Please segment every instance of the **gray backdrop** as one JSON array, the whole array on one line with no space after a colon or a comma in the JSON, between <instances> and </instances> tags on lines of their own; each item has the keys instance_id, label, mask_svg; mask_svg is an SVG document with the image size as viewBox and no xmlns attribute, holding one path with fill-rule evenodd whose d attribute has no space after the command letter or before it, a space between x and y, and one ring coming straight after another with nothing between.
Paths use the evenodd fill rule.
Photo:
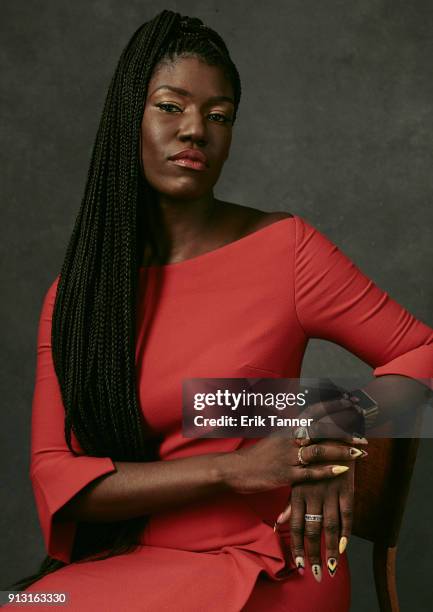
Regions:
<instances>
[{"instance_id":1,"label":"gray backdrop","mask_svg":"<svg viewBox=\"0 0 433 612\"><path fill-rule=\"evenodd\" d=\"M181 2L92 0L1 1L2 171L2 337L1 484L1 583L9 582L31 571L45 554L28 476L31 399L33 390L37 324L43 295L59 271L82 195L92 146L107 87L121 51L135 28L165 7L200 18L222 34L241 73L243 97L235 130L232 153L215 194L219 197L266 210L288 210L303 216L336 242L375 282L426 323L433 325L431 273L433 98L431 71L433 3L428 1L370 0L285 0L262 3L202 0ZM430 469L432 464L433 444L428 440L422 442L400 540L398 563L398 580L402 609L430 609L432 545ZM303 374L345 376L370 373L370 369L349 353L329 343L314 341L309 346ZM353 585L353 610L377 609L372 576L370 544L352 538L349 547Z\"/></svg>"}]
</instances>

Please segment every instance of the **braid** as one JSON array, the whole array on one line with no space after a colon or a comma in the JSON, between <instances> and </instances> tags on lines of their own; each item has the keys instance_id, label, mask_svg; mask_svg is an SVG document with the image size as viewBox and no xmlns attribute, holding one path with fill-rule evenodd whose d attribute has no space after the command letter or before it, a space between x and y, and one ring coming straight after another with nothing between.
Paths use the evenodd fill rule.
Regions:
<instances>
[{"instance_id":1,"label":"braid","mask_svg":"<svg viewBox=\"0 0 433 612\"><path fill-rule=\"evenodd\" d=\"M52 321L52 347L53 359L65 409L65 439L73 454L72 431L85 454L120 461L148 461L156 458L156 443L143 419L136 392L135 355L136 296L139 256L147 244L155 245L145 220L154 206L156 195L144 177L140 164L140 129L148 84L156 64L184 55L196 55L211 65L220 65L232 83L235 96L235 113L239 104L241 89L239 75L221 38L198 19L186 18L166 9L138 28L122 53L108 90L92 153L84 194L60 273ZM90 554L103 558L135 550L147 517L108 523L78 523L71 561L80 561ZM24 589L41 577L66 564L47 556L36 574L15 583L14 588Z\"/></svg>"}]
</instances>

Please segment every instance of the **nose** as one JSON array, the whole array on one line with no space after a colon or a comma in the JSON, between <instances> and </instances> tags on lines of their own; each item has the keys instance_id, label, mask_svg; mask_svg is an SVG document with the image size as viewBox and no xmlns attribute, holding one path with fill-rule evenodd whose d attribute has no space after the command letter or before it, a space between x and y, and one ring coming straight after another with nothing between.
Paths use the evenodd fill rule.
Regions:
<instances>
[{"instance_id":1,"label":"nose","mask_svg":"<svg viewBox=\"0 0 433 612\"><path fill-rule=\"evenodd\" d=\"M198 109L190 109L186 112L182 113L182 119L179 127L178 134L179 139L183 142L188 141L194 142L203 147L207 142L207 134L206 119Z\"/></svg>"}]
</instances>

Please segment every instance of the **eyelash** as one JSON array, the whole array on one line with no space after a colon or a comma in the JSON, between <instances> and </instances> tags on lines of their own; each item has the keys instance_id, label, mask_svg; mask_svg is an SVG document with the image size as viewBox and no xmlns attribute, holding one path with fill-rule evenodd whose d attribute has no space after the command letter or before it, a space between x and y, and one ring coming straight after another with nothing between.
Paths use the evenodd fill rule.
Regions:
<instances>
[{"instance_id":1,"label":"eyelash","mask_svg":"<svg viewBox=\"0 0 433 612\"><path fill-rule=\"evenodd\" d=\"M217 123L222 123L220 124L227 123L231 123L232 121L231 117L227 117L221 113L210 113L210 115L208 116L217 115L223 118L223 120L221 121L214 121ZM176 108L180 111L179 106L178 108L175 104L169 103L160 103L155 105L160 108L166 112L172 112L164 109L166 109L166 107L172 107Z\"/></svg>"}]
</instances>

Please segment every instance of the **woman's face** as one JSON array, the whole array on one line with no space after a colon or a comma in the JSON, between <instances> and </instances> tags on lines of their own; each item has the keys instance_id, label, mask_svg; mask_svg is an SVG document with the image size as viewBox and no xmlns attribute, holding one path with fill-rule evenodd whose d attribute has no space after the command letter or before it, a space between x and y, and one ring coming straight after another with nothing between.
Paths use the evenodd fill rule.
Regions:
<instances>
[{"instance_id":1,"label":"woman's face","mask_svg":"<svg viewBox=\"0 0 433 612\"><path fill-rule=\"evenodd\" d=\"M234 110L234 98L232 86L221 68L217 66L210 66L195 57L179 57L173 62L163 62L157 66L149 83L148 92L141 127L141 153L145 177L153 188L159 193L175 199L196 199L210 193L220 174L224 163L228 156L232 137L232 122ZM187 149L201 152L205 157L205 163L193 163L183 160L173 160L169 158Z\"/></svg>"}]
</instances>

